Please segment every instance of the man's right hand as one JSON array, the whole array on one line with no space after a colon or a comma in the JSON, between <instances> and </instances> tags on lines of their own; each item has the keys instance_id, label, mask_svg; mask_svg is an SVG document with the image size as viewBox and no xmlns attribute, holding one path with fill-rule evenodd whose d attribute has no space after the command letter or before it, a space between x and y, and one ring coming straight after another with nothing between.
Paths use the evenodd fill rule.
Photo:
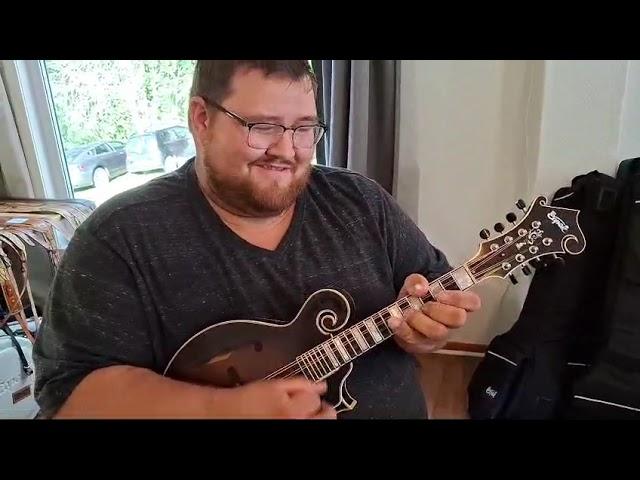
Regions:
<instances>
[{"instance_id":1,"label":"man's right hand","mask_svg":"<svg viewBox=\"0 0 640 480\"><path fill-rule=\"evenodd\" d=\"M229 390L219 390L227 398L228 416L232 418L268 418L303 419L336 419L336 410L321 399L321 395L325 393L327 388L326 382L316 383L311 382L301 377L296 378L261 381L249 384Z\"/></svg>"},{"instance_id":2,"label":"man's right hand","mask_svg":"<svg viewBox=\"0 0 640 480\"><path fill-rule=\"evenodd\" d=\"M56 413L55 418L208 418L213 419L232 418L296 418L303 419L336 418L336 411L320 398L327 390L326 382L314 384L303 377L260 381L234 388L218 388L171 379L147 369L127 366L112 366L94 371L84 378Z\"/></svg>"}]
</instances>

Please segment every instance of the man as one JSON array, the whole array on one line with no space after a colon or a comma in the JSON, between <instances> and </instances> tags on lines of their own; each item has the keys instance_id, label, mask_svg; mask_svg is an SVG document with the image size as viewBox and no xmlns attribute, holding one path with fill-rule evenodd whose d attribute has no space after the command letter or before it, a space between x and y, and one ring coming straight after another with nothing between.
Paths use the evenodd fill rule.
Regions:
<instances>
[{"instance_id":1,"label":"man","mask_svg":"<svg viewBox=\"0 0 640 480\"><path fill-rule=\"evenodd\" d=\"M444 255L433 247L388 194L374 182L356 173L311 165L314 149L324 131L316 110L316 85L307 61L200 61L196 66L189 109L189 125L196 144L196 157L177 171L122 194L103 204L78 228L56 276L41 331L35 347L37 399L44 417L227 418L336 418L334 407L323 401L325 383L316 384L302 377L254 382L230 389L180 381L161 375L174 353L195 333L218 322L233 319L293 319L308 296L320 288L336 287L348 292L354 300L352 319L363 319L405 295L425 294L428 281L451 269ZM355 410L339 415L345 418L427 418L414 355L442 347L450 329L464 325L467 313L480 307L479 297L471 292L447 292L403 318L388 321L398 335L357 359L348 381L348 392L359 402Z\"/></svg>"}]
</instances>

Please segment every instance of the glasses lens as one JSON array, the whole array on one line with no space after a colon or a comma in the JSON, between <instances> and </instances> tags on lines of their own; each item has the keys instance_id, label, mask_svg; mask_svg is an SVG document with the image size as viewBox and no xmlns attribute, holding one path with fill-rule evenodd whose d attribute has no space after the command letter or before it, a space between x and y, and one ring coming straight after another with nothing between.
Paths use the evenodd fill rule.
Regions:
<instances>
[{"instance_id":1,"label":"glasses lens","mask_svg":"<svg viewBox=\"0 0 640 480\"><path fill-rule=\"evenodd\" d=\"M256 148L265 149L278 142L284 131L283 127L269 124L254 124L249 132L248 142L251 147Z\"/></svg>"},{"instance_id":2,"label":"glasses lens","mask_svg":"<svg viewBox=\"0 0 640 480\"><path fill-rule=\"evenodd\" d=\"M266 149L279 141L284 133L284 127L270 124L254 124L249 131L248 143L253 148L262 149ZM312 148L320 139L324 132L324 128L320 126L304 126L296 129L293 138L293 143L296 148Z\"/></svg>"},{"instance_id":3,"label":"glasses lens","mask_svg":"<svg viewBox=\"0 0 640 480\"><path fill-rule=\"evenodd\" d=\"M307 127L302 127L298 128L295 132L294 139L294 145L299 148L311 148L318 142L321 137L323 131L322 127L316 126L309 126Z\"/></svg>"}]
</instances>

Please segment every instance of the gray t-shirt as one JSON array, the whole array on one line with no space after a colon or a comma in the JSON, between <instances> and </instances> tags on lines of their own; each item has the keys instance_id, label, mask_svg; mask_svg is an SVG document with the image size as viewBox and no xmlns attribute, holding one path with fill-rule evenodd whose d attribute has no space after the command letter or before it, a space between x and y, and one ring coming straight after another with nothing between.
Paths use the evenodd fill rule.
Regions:
<instances>
[{"instance_id":1,"label":"gray t-shirt","mask_svg":"<svg viewBox=\"0 0 640 480\"><path fill-rule=\"evenodd\" d=\"M94 369L120 364L144 367L161 374L174 354L193 334L214 323L232 319L292 320L311 293L331 286L348 292L356 305L347 327L394 302L406 276L417 271L431 280L451 269L444 255L434 247L385 190L365 176L343 169L314 166L309 184L297 203L290 228L276 251L264 250L241 239L221 221L198 188L192 160L178 170L116 196L103 204L77 229L55 277L34 350L36 370L36 397L44 417L54 414L82 379ZM417 373L417 362L390 339L355 360L353 370L348 379L348 392L359 401L356 409L341 418L426 418L425 401Z\"/></svg>"}]
</instances>

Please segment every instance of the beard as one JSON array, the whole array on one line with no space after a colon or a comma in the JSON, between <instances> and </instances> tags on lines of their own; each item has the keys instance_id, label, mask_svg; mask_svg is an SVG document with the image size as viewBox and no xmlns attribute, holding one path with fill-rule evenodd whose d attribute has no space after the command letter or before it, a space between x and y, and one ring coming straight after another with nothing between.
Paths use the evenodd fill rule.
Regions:
<instances>
[{"instance_id":1,"label":"beard","mask_svg":"<svg viewBox=\"0 0 640 480\"><path fill-rule=\"evenodd\" d=\"M265 217L278 215L295 203L296 200L308 183L311 172L311 164L303 166L293 166L297 170L303 171L294 171L295 176L289 186L283 187L274 181L265 186L256 185L250 177L239 174L233 174L221 173L205 158L203 162L208 190L215 197L216 203L220 203L222 207L240 216ZM264 158L251 163L269 164L276 162L276 159ZM251 166L250 168L260 168Z\"/></svg>"}]
</instances>

